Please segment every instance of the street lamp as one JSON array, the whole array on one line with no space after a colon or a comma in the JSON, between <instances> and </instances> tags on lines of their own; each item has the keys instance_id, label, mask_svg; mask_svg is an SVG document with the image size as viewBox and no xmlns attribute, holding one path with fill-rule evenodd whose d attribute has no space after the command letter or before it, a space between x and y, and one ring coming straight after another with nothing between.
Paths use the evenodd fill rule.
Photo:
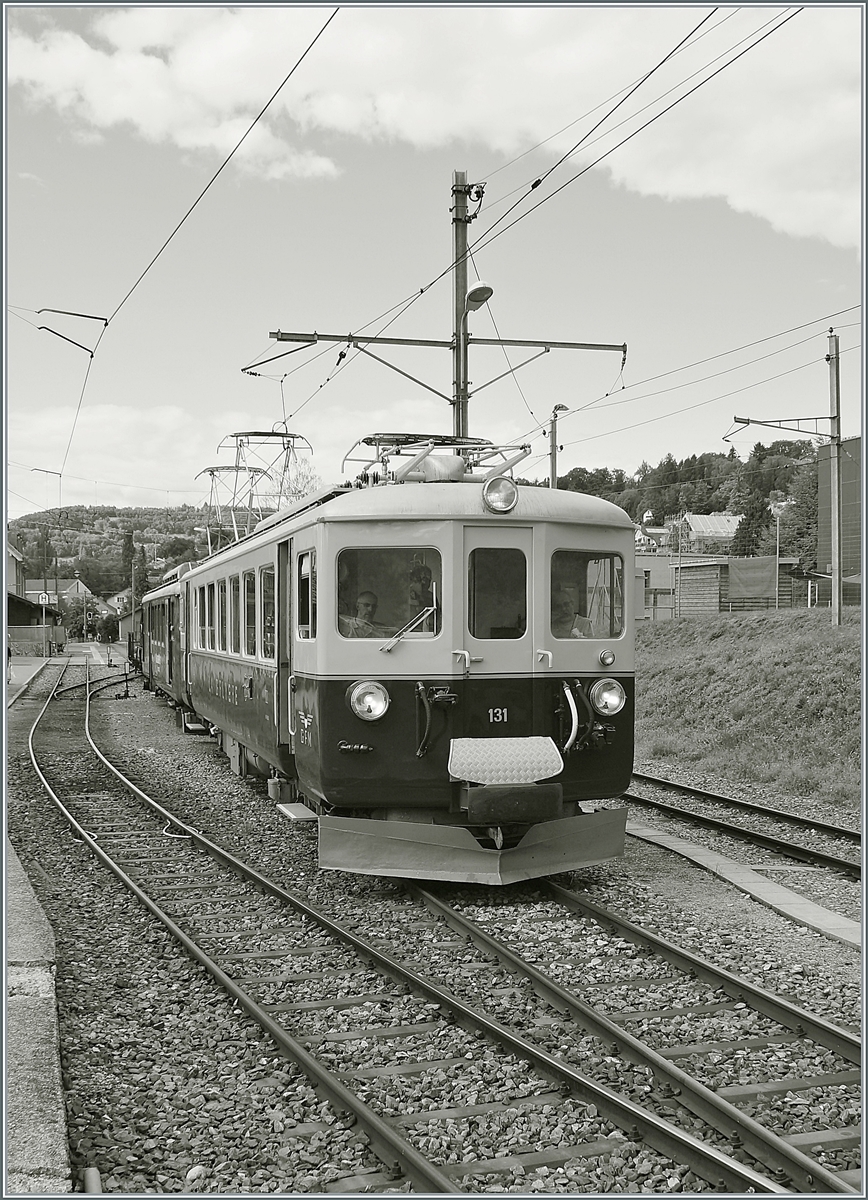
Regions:
<instances>
[{"instance_id":1,"label":"street lamp","mask_svg":"<svg viewBox=\"0 0 868 1200\"><path fill-rule=\"evenodd\" d=\"M469 313L478 309L489 300L493 293L493 288L483 281L479 281L466 291L456 334L455 395L455 432L458 436L466 437L468 433L468 345L467 318Z\"/></svg>"},{"instance_id":2,"label":"street lamp","mask_svg":"<svg viewBox=\"0 0 868 1200\"><path fill-rule=\"evenodd\" d=\"M568 411L566 406L562 404L557 404L552 411L550 423L550 473L549 486L553 489L557 488L557 413Z\"/></svg>"}]
</instances>

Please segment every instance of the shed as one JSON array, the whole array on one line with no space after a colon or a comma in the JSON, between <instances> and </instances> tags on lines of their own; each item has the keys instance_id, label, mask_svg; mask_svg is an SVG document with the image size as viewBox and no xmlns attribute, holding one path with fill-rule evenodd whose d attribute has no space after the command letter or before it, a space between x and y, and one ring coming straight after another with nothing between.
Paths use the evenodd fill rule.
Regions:
<instances>
[{"instance_id":1,"label":"shed","mask_svg":"<svg viewBox=\"0 0 868 1200\"><path fill-rule=\"evenodd\" d=\"M775 557L765 558L733 559L726 556L710 556L705 558L674 560L671 564L676 616L710 613L773 610L777 608L808 607L808 584L805 578L792 572L798 568L798 558L780 557L775 574ZM751 587L750 578L756 579L755 587Z\"/></svg>"}]
</instances>

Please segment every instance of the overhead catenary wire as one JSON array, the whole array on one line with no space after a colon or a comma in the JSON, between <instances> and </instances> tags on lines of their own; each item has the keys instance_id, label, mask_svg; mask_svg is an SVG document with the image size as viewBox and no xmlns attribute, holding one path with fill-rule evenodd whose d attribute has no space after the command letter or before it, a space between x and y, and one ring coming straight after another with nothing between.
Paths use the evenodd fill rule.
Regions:
<instances>
[{"instance_id":1,"label":"overhead catenary wire","mask_svg":"<svg viewBox=\"0 0 868 1200\"><path fill-rule=\"evenodd\" d=\"M741 352L816 325L824 323L838 316L861 308L861 303L820 317L813 320L778 332L739 346L624 386L619 394L629 389L641 387L647 384ZM819 336L818 332L810 337L791 344L769 354L707 376L652 393L616 400L602 407L607 408L641 399L645 399L716 378L804 344ZM570 409L561 416L562 421L610 398L614 392L610 389L605 393L586 403ZM521 435L527 437L545 428L541 424ZM837 328L855 327L858 323Z\"/></svg>"},{"instance_id":2,"label":"overhead catenary wire","mask_svg":"<svg viewBox=\"0 0 868 1200\"><path fill-rule=\"evenodd\" d=\"M468 248L468 254L475 250L483 249L569 185L574 182L656 121L665 115L690 96L780 29L804 9L800 8L785 17L776 24L670 104L593 161L555 190L498 232L491 232L516 206L503 215ZM453 261L427 284L420 288L376 318L360 328L365 329L389 313L399 309L388 323L377 331L374 336L379 336L399 318L431 288L454 270L457 264ZM296 409L296 414L315 398L340 370L344 369L359 357L355 354L329 375ZM758 28L764 29L768 21Z\"/></svg>"},{"instance_id":3,"label":"overhead catenary wire","mask_svg":"<svg viewBox=\"0 0 868 1200\"><path fill-rule=\"evenodd\" d=\"M88 352L90 356L61 468L62 473L68 457L81 409L94 357L109 326L158 260L263 116L289 80L317 43L341 9L336 7L296 61L279 86L275 90L200 193L107 319L93 349Z\"/></svg>"},{"instance_id":4,"label":"overhead catenary wire","mask_svg":"<svg viewBox=\"0 0 868 1200\"><path fill-rule=\"evenodd\" d=\"M490 236L491 230L483 234L470 248L476 250L484 248L508 231L604 160L700 89L773 34L804 10L800 7L716 70L648 120L565 182L503 228ZM505 219L508 214L503 214L499 220Z\"/></svg>"}]
</instances>

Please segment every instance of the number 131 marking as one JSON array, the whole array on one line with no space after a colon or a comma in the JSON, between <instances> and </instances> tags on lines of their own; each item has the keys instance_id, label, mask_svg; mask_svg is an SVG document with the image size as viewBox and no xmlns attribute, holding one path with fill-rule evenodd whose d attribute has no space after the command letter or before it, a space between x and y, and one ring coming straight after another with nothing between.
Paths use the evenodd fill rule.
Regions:
<instances>
[{"instance_id":1,"label":"number 131 marking","mask_svg":"<svg viewBox=\"0 0 868 1200\"><path fill-rule=\"evenodd\" d=\"M488 711L490 723L504 723L508 721L508 708L490 708Z\"/></svg>"}]
</instances>

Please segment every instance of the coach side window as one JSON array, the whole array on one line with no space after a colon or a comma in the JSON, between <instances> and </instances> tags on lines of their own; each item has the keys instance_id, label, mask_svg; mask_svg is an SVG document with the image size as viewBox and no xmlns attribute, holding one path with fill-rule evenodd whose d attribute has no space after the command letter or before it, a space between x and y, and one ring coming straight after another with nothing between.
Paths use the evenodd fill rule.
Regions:
<instances>
[{"instance_id":1,"label":"coach side window","mask_svg":"<svg viewBox=\"0 0 868 1200\"><path fill-rule=\"evenodd\" d=\"M262 651L264 657L273 659L275 655L275 574L273 566L261 569L260 576L261 601Z\"/></svg>"},{"instance_id":2,"label":"coach side window","mask_svg":"<svg viewBox=\"0 0 868 1200\"><path fill-rule=\"evenodd\" d=\"M217 584L217 626L216 630L217 640L217 648L222 651L226 649L227 611L227 594L226 579L220 579Z\"/></svg>"},{"instance_id":3,"label":"coach side window","mask_svg":"<svg viewBox=\"0 0 868 1200\"><path fill-rule=\"evenodd\" d=\"M497 547L480 547L472 550L469 557L469 631L473 637L481 639L520 639L527 630L527 559L519 548Z\"/></svg>"},{"instance_id":4,"label":"coach side window","mask_svg":"<svg viewBox=\"0 0 868 1200\"><path fill-rule=\"evenodd\" d=\"M210 582L207 586L207 645L209 649L213 649L215 645L215 584Z\"/></svg>"},{"instance_id":5,"label":"coach side window","mask_svg":"<svg viewBox=\"0 0 868 1200\"><path fill-rule=\"evenodd\" d=\"M299 554L297 562L298 627L298 639L312 639L316 637L316 564L314 550Z\"/></svg>"},{"instance_id":6,"label":"coach side window","mask_svg":"<svg viewBox=\"0 0 868 1200\"><path fill-rule=\"evenodd\" d=\"M556 638L603 638L619 636L623 631L623 564L621 556L569 550L560 550L553 553L551 565L551 631Z\"/></svg>"},{"instance_id":7,"label":"coach side window","mask_svg":"<svg viewBox=\"0 0 868 1200\"><path fill-rule=\"evenodd\" d=\"M256 609L255 576L253 571L247 571L243 573L244 589L244 628L245 632L244 653L250 656L254 656L256 652Z\"/></svg>"}]
</instances>

